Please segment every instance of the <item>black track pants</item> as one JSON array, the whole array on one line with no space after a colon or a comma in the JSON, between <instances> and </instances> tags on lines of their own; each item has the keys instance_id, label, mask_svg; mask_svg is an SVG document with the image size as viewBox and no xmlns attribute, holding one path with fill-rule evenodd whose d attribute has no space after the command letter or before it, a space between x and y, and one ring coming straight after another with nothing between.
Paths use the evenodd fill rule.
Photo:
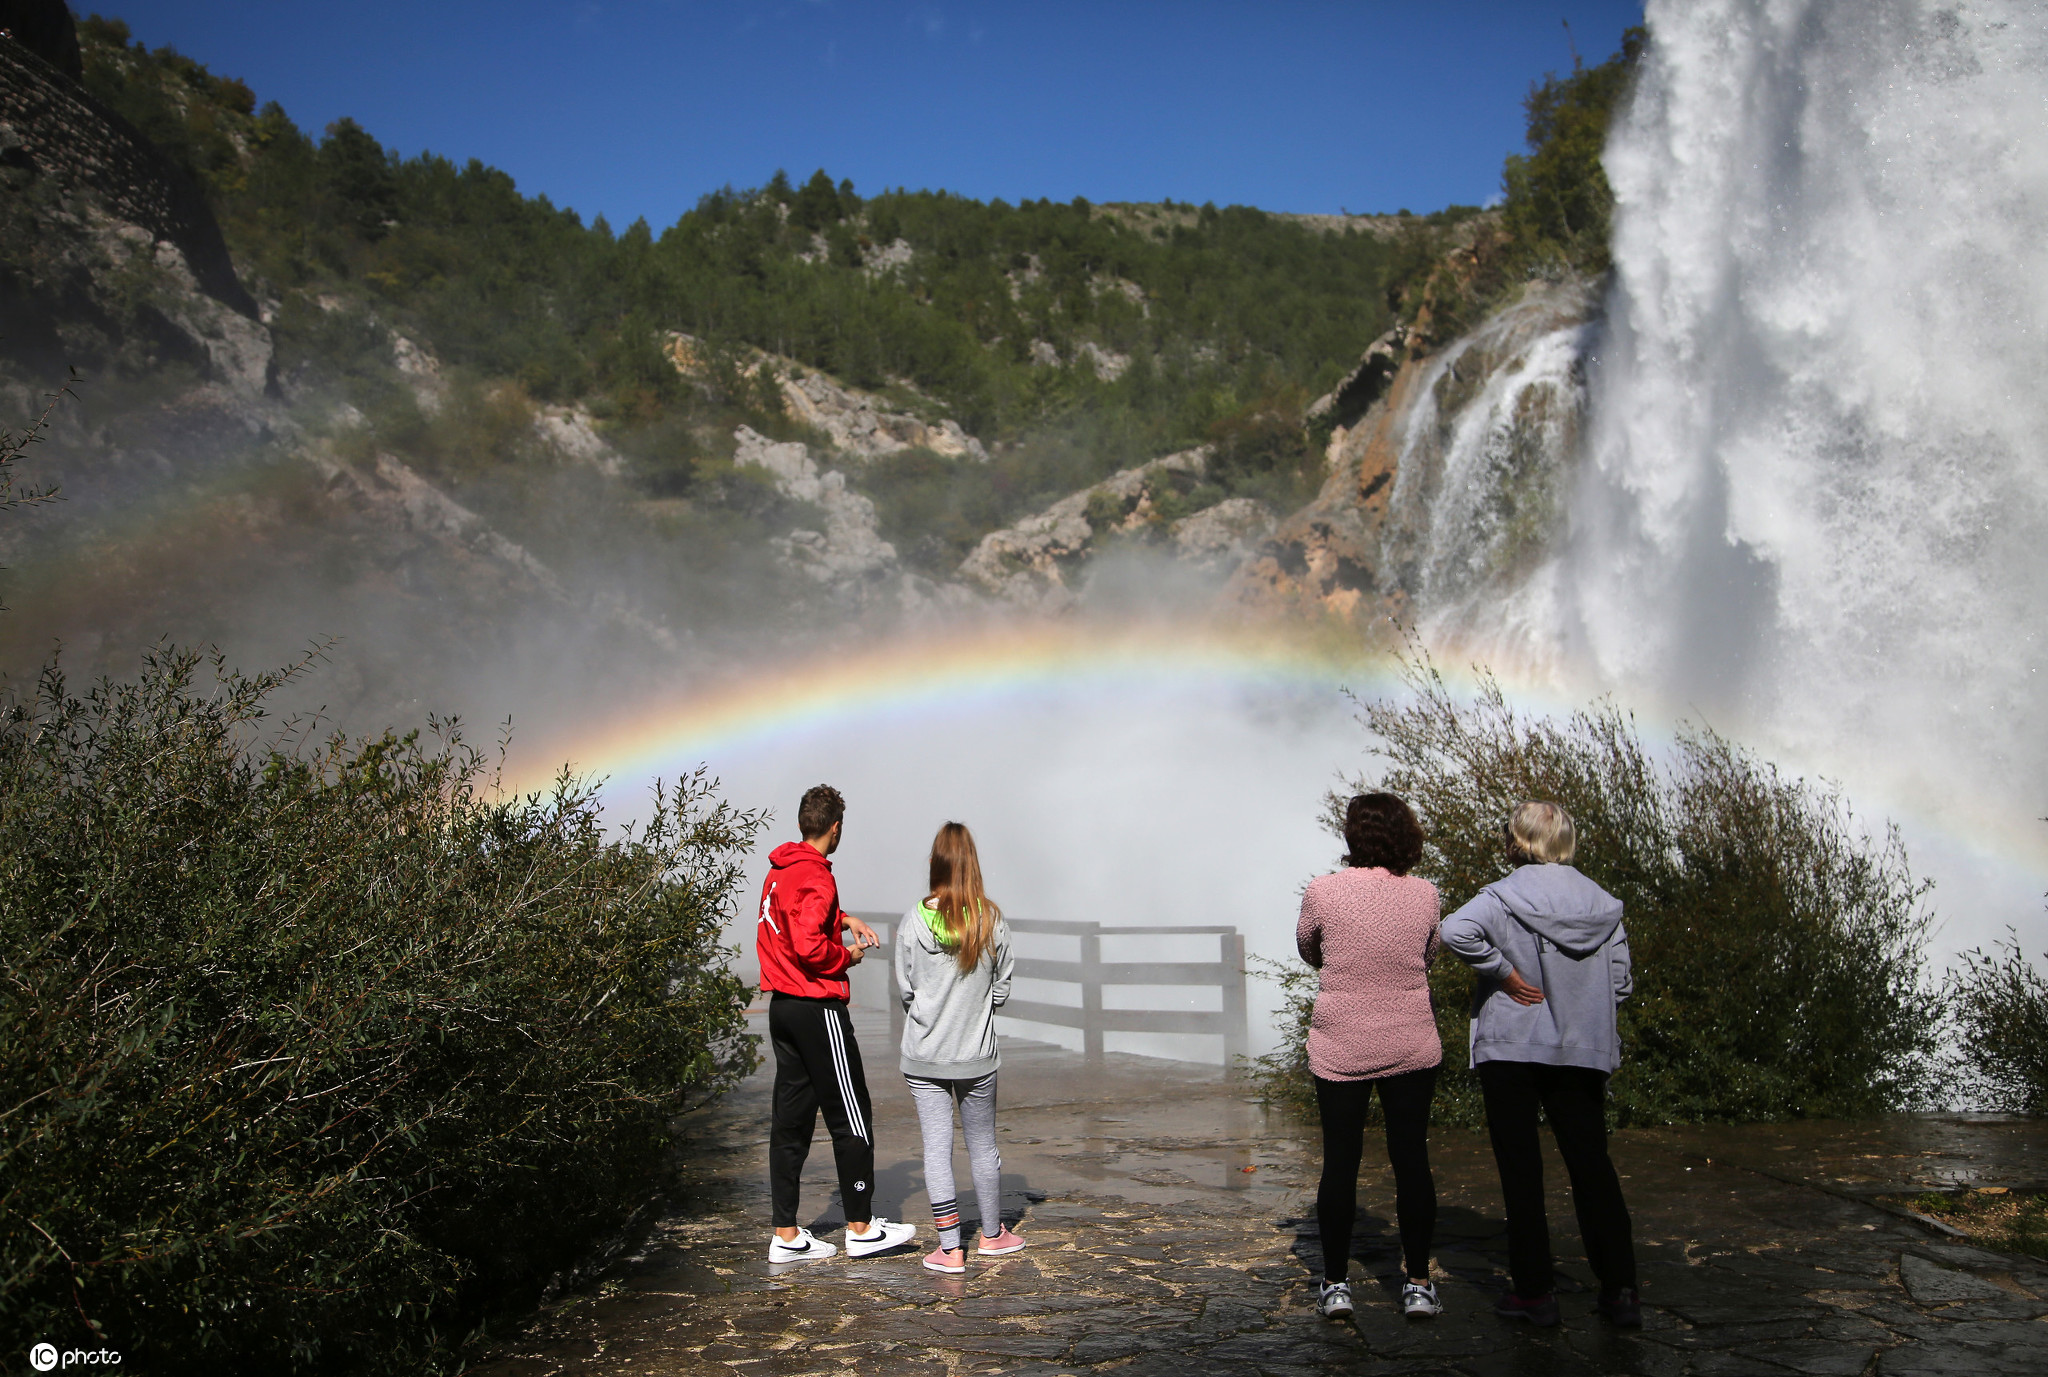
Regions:
<instances>
[{"instance_id":1,"label":"black track pants","mask_svg":"<svg viewBox=\"0 0 2048 1377\"><path fill-rule=\"evenodd\" d=\"M1426 1277L1438 1202L1428 1158L1427 1131L1437 1069L1433 1067L1370 1080L1341 1082L1315 1078L1323 1137L1324 1165L1316 1204L1326 1280L1338 1281L1346 1278L1356 1204L1357 1181L1363 1152L1363 1132L1374 1088L1378 1088L1385 1122L1386 1146L1396 1185L1396 1213L1406 1268L1410 1276Z\"/></svg>"},{"instance_id":2,"label":"black track pants","mask_svg":"<svg viewBox=\"0 0 2048 1377\"><path fill-rule=\"evenodd\" d=\"M871 1219L870 1197L874 1175L871 1102L845 1001L802 998L777 992L772 996L768 1022L776 1064L769 1152L773 1224L777 1228L798 1226L799 1185L820 1108L832 1140L847 1221Z\"/></svg>"},{"instance_id":3,"label":"black track pants","mask_svg":"<svg viewBox=\"0 0 2048 1377\"><path fill-rule=\"evenodd\" d=\"M1478 1065L1489 1132L1501 1180L1509 1239L1510 1272L1516 1294L1533 1299L1554 1290L1554 1273L1544 1198L1538 1108L1549 1122L1569 1176L1574 1207L1589 1263L1605 1292L1637 1285L1631 1221L1608 1150L1604 1111L1606 1073L1588 1068L1493 1060Z\"/></svg>"}]
</instances>

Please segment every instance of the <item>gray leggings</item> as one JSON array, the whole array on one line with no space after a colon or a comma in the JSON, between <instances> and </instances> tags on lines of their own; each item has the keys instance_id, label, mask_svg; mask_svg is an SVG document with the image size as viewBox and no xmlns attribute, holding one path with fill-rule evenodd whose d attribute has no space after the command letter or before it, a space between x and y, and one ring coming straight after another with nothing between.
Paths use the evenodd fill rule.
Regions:
<instances>
[{"instance_id":1,"label":"gray leggings","mask_svg":"<svg viewBox=\"0 0 2048 1377\"><path fill-rule=\"evenodd\" d=\"M933 1079L904 1075L917 1109L923 1140L926 1185L942 1250L961 1248L961 1229L953 1167L953 1106L958 1105L980 1212L980 1229L984 1239L1002 1232L1000 1182L1001 1160L995 1137L996 1072L972 1079Z\"/></svg>"}]
</instances>

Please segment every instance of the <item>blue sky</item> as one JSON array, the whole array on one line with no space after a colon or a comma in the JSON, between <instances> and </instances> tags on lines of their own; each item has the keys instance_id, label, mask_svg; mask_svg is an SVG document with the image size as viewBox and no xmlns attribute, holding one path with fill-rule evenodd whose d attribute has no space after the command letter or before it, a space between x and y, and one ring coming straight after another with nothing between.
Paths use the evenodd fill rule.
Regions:
<instances>
[{"instance_id":1,"label":"blue sky","mask_svg":"<svg viewBox=\"0 0 2048 1377\"><path fill-rule=\"evenodd\" d=\"M1639 0L1200 3L780 0L687 3L683 0L417 0L311 4L296 0L107 0L149 45L169 44L278 101L309 132L348 114L398 151L480 159L509 171L523 189L623 226L644 215L658 230L719 185L756 186L781 166L800 179L819 166L867 193L894 186L943 188L977 198L1214 201L1290 211L1422 211L1494 196L1502 155L1521 146L1521 99L1533 79L1571 65L1571 40L1590 62L1606 56L1641 12Z\"/></svg>"}]
</instances>

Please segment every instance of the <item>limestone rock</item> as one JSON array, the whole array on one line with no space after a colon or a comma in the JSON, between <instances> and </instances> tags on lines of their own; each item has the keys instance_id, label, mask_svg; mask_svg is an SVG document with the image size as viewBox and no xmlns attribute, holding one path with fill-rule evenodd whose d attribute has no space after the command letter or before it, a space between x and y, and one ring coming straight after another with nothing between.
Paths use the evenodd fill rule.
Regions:
<instances>
[{"instance_id":1,"label":"limestone rock","mask_svg":"<svg viewBox=\"0 0 2048 1377\"><path fill-rule=\"evenodd\" d=\"M870 277L898 271L910 265L915 255L912 247L907 240L898 237L886 245L878 245L866 251L863 258L863 270Z\"/></svg>"},{"instance_id":2,"label":"limestone rock","mask_svg":"<svg viewBox=\"0 0 2048 1377\"><path fill-rule=\"evenodd\" d=\"M161 239L149 246L154 268L165 286L158 293L159 310L206 354L211 378L238 395L253 399L266 392L274 349L271 334L258 320L232 309L203 290L178 244ZM138 227L127 226L123 233L131 237Z\"/></svg>"},{"instance_id":3,"label":"limestone rock","mask_svg":"<svg viewBox=\"0 0 2048 1377\"><path fill-rule=\"evenodd\" d=\"M1327 418L1337 427L1347 427L1355 423L1374 402L1384 395L1393 377L1407 357L1407 330L1398 325L1372 343L1352 371L1330 392L1312 402L1305 412L1305 420L1312 425ZM1336 445L1334 435L1330 453L1335 455Z\"/></svg>"},{"instance_id":4,"label":"limestone rock","mask_svg":"<svg viewBox=\"0 0 2048 1377\"><path fill-rule=\"evenodd\" d=\"M404 335L393 333L392 344L395 367L413 391L416 403L422 412L430 416L438 412L445 398L446 386L443 379L439 360L429 351ZM322 298L323 310L326 298Z\"/></svg>"},{"instance_id":5,"label":"limestone rock","mask_svg":"<svg viewBox=\"0 0 2048 1377\"><path fill-rule=\"evenodd\" d=\"M831 437L836 448L852 456L867 458L919 447L947 457L970 457L983 462L989 457L981 442L950 419L929 423L908 414L883 410L875 397L844 385L813 371L799 378L785 375L780 383L785 405L793 417Z\"/></svg>"},{"instance_id":6,"label":"limestone rock","mask_svg":"<svg viewBox=\"0 0 2048 1377\"><path fill-rule=\"evenodd\" d=\"M591 414L581 406L551 406L539 408L534 420L535 431L545 443L573 462L594 468L606 477L619 477L624 471L624 458L596 432Z\"/></svg>"},{"instance_id":7,"label":"limestone rock","mask_svg":"<svg viewBox=\"0 0 2048 1377\"><path fill-rule=\"evenodd\" d=\"M1522 296L1443 349L1425 353L1418 337L1392 332L1373 343L1345 383L1310 409L1312 417L1333 421L1326 457L1328 475L1315 500L1283 521L1233 577L1224 600L1252 616L1293 613L1366 622L1430 615L1456 604L1479 605L1547 551L1557 521L1558 459L1573 452L1583 389L1574 371L1598 297L1592 283L1575 280L1530 286Z\"/></svg>"},{"instance_id":8,"label":"limestone rock","mask_svg":"<svg viewBox=\"0 0 2048 1377\"><path fill-rule=\"evenodd\" d=\"M1130 364L1129 355L1105 349L1091 341L1080 344L1076 352L1077 358L1087 363L1101 381L1110 382L1120 377Z\"/></svg>"},{"instance_id":9,"label":"limestone rock","mask_svg":"<svg viewBox=\"0 0 2048 1377\"><path fill-rule=\"evenodd\" d=\"M824 584L841 585L897 571L897 554L893 546L879 537L874 503L847 488L844 475L836 471L820 472L806 445L799 442L774 442L743 424L734 433L739 445L733 462L767 469L783 496L819 506L826 516L825 531L797 530L775 541L778 552L789 564Z\"/></svg>"},{"instance_id":10,"label":"limestone rock","mask_svg":"<svg viewBox=\"0 0 2048 1377\"><path fill-rule=\"evenodd\" d=\"M183 338L180 349L202 359L208 379L249 403L261 398L267 389L273 349L270 331L254 317L242 314L204 290L177 242L156 238L149 228L112 217L96 203L79 206L74 256L98 281L123 280L142 285L157 320Z\"/></svg>"},{"instance_id":11,"label":"limestone rock","mask_svg":"<svg viewBox=\"0 0 2048 1377\"><path fill-rule=\"evenodd\" d=\"M1209 451L1203 447L1170 455L1116 474L1006 528L987 534L961 564L958 572L966 583L1016 607L1049 612L1061 611L1075 604L1077 591L1071 580L1102 537L1120 531L1131 532L1151 521L1151 489L1176 474L1197 480L1205 472Z\"/></svg>"},{"instance_id":12,"label":"limestone rock","mask_svg":"<svg viewBox=\"0 0 2048 1377\"><path fill-rule=\"evenodd\" d=\"M1255 499L1240 497L1227 499L1173 524L1170 532L1179 558L1202 572L1228 573L1246 561L1272 533L1278 520L1270 508Z\"/></svg>"},{"instance_id":13,"label":"limestone rock","mask_svg":"<svg viewBox=\"0 0 2048 1377\"><path fill-rule=\"evenodd\" d=\"M983 443L950 418L931 423L908 413L887 410L878 398L817 372L805 370L792 361L756 352L740 371L753 377L764 367L775 371L785 408L794 419L831 438L834 447L851 458L863 460L912 448L923 448L947 457L967 457L984 462L989 458ZM711 358L704 344L690 335L672 331L665 336L663 350L680 375L704 385L711 376Z\"/></svg>"}]
</instances>

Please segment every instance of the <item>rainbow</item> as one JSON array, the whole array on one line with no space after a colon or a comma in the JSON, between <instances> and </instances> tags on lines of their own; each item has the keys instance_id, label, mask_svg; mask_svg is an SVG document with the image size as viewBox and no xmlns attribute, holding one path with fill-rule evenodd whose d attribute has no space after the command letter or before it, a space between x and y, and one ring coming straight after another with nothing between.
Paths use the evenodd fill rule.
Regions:
<instances>
[{"instance_id":1,"label":"rainbow","mask_svg":"<svg viewBox=\"0 0 2048 1377\"><path fill-rule=\"evenodd\" d=\"M1090 624L1004 623L887 639L752 667L684 693L630 705L593 730L540 742L511 764L504 783L516 793L545 787L565 763L582 779L670 777L781 736L830 727L912 720L935 711L971 711L1050 692L1096 688L1109 695L1159 686L1328 693L1391 689L1399 681L1396 661L1340 642L1186 623Z\"/></svg>"},{"instance_id":2,"label":"rainbow","mask_svg":"<svg viewBox=\"0 0 2048 1377\"><path fill-rule=\"evenodd\" d=\"M1051 621L999 622L863 641L784 659L758 662L680 691L626 705L594 726L527 744L508 760L502 785L515 794L546 790L565 766L584 783L637 785L658 777L672 780L706 765L717 775L726 761L773 741L814 731L871 729L922 720L933 714L987 712L1029 699L1087 690L1111 698L1148 692L1261 692L1336 697L1345 690L1369 697L1402 691L1401 665L1393 654L1369 650L1354 636L1320 635L1297 626L1279 629L1164 621L1119 624ZM1937 816L1895 798L1889 815L1971 843L2037 876L2048 876L2048 852L2029 815L2023 827L1992 809L1966 800ZM1517 706L1543 716L1567 714L1587 701L1547 676L1496 674ZM1454 647L1436 647L1435 667L1459 691L1475 687L1478 673ZM1652 708L1639 721L1655 737L1669 739L1681 724Z\"/></svg>"}]
</instances>

